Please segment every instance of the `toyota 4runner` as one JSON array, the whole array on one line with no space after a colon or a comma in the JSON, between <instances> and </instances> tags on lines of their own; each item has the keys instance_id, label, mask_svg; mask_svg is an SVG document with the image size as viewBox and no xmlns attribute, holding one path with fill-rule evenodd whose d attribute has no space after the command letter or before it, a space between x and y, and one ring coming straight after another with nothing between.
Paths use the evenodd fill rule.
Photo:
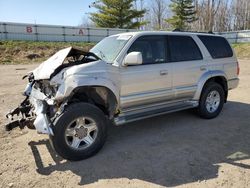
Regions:
<instances>
[{"instance_id":1,"label":"toyota 4runner","mask_svg":"<svg viewBox=\"0 0 250 188\"><path fill-rule=\"evenodd\" d=\"M179 32L136 32L132 33L126 33L110 36L104 39L87 52L70 47L58 52L26 76L29 82L24 92L26 99L6 116L12 120L6 127L8 131L18 126L22 128L25 126L36 129L38 133L48 134L52 144L57 153L68 160L79 160L87 158L98 152L102 147L105 141L107 133L107 125L112 122L118 125L158 115L192 108L196 108L199 115L203 118L210 119L218 116L227 100L228 91L237 87L238 83L239 67L236 57L226 38L212 34ZM17 116L19 120L12 119Z\"/></svg>"}]
</instances>

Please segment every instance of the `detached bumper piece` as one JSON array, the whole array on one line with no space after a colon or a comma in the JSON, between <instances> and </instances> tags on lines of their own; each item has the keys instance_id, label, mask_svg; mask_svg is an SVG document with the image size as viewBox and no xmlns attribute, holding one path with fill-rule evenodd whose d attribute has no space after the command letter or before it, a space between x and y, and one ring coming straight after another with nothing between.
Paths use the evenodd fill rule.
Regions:
<instances>
[{"instance_id":1,"label":"detached bumper piece","mask_svg":"<svg viewBox=\"0 0 250 188\"><path fill-rule=\"evenodd\" d=\"M20 106L13 110L5 116L11 121L5 126L6 131L10 131L15 128L18 127L21 129L25 128L23 127L27 127L30 129L36 129L38 133L43 134L53 135L53 132L51 127L52 124L46 113L47 106L45 102L41 100L29 97L27 97L20 105ZM13 119L16 118L16 120Z\"/></svg>"},{"instance_id":2,"label":"detached bumper piece","mask_svg":"<svg viewBox=\"0 0 250 188\"><path fill-rule=\"evenodd\" d=\"M5 129L6 131L10 131L15 128L20 127L18 128L22 129L26 126L31 129L35 129L35 127L33 125L34 119L32 115L31 114L31 108L32 108L30 103L28 99L28 97L26 97L26 98L18 107L14 109L5 116L11 121L9 123L5 125Z\"/></svg>"}]
</instances>

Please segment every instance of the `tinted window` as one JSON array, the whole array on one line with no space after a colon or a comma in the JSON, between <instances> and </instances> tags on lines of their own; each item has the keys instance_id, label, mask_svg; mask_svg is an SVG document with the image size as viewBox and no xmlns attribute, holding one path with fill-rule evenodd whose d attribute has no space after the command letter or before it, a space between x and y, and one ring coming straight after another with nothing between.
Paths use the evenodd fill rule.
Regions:
<instances>
[{"instance_id":1,"label":"tinted window","mask_svg":"<svg viewBox=\"0 0 250 188\"><path fill-rule=\"evenodd\" d=\"M216 59L217 58L222 58L231 57L233 56L233 52L229 44L226 39L222 37L212 36L200 36L202 35L198 36L203 43L206 47L212 57L212 58Z\"/></svg>"},{"instance_id":2,"label":"tinted window","mask_svg":"<svg viewBox=\"0 0 250 188\"><path fill-rule=\"evenodd\" d=\"M165 41L166 41L164 36L142 36L144 37L140 37L133 43L128 51L128 53L133 52L141 52L142 54L143 60L143 64L166 63L166 45Z\"/></svg>"},{"instance_id":3,"label":"tinted window","mask_svg":"<svg viewBox=\"0 0 250 188\"><path fill-rule=\"evenodd\" d=\"M202 59L202 55L197 45L193 39L191 37L187 36L174 36L170 35L169 38L169 44L170 60L171 62L186 61L196 60L200 60Z\"/></svg>"}]
</instances>

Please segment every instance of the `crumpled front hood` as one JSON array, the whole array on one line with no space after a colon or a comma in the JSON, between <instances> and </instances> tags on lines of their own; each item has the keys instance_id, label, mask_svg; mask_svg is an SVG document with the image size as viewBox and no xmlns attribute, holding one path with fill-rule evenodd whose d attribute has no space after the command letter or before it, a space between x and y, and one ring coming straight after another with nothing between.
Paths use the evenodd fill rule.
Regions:
<instances>
[{"instance_id":1,"label":"crumpled front hood","mask_svg":"<svg viewBox=\"0 0 250 188\"><path fill-rule=\"evenodd\" d=\"M97 60L101 58L98 57L94 54L90 52L87 52L70 47L69 47L59 51L47 60L42 63L35 69L32 72L34 76L34 79L37 80L50 79L51 75L61 66L66 58L67 57L71 55L90 55L96 58Z\"/></svg>"}]
</instances>

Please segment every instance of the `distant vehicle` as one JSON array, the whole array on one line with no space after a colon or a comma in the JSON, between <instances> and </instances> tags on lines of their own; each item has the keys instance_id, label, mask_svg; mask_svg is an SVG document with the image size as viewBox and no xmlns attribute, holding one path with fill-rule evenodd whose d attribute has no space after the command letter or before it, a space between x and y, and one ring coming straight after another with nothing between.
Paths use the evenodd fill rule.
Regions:
<instances>
[{"instance_id":1,"label":"distant vehicle","mask_svg":"<svg viewBox=\"0 0 250 188\"><path fill-rule=\"evenodd\" d=\"M106 139L107 131L107 126L111 121L118 125L158 115L191 108L196 108L199 115L203 118L209 119L218 116L227 100L228 91L238 86L239 65L232 49L226 39L220 36L208 34L181 32L135 32L115 35L105 38L95 46L88 53L71 47L61 50L27 75L29 82L24 93L26 97L20 106L7 115L10 119L15 115L23 115L22 119L11 123L5 127L10 130L18 125L22 127L33 124L38 133L48 134L52 144L57 153L66 159L73 160L81 160L92 156L101 149Z\"/></svg>"}]
</instances>

